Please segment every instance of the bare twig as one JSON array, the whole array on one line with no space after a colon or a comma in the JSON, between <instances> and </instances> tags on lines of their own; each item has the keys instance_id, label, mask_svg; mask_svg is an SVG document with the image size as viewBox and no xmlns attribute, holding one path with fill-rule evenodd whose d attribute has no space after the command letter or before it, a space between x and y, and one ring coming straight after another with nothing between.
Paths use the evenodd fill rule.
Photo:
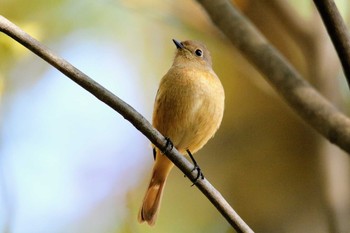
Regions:
<instances>
[{"instance_id":1,"label":"bare twig","mask_svg":"<svg viewBox=\"0 0 350 233\"><path fill-rule=\"evenodd\" d=\"M170 150L167 147L166 139L139 113L129 105L89 77L66 61L56 55L18 27L2 16L0 14L0 30L20 43L42 58L60 71L72 80L106 104L122 115L126 119L131 123L151 141L155 145L161 150L166 152L167 157L193 182L194 182L197 176L197 171L193 169L193 165L187 160L174 148ZM225 218L236 230L238 232L245 232L249 233L253 232L249 227L232 208L217 190L210 184L208 180L204 178L197 181L195 184Z\"/></svg>"},{"instance_id":2,"label":"bare twig","mask_svg":"<svg viewBox=\"0 0 350 233\"><path fill-rule=\"evenodd\" d=\"M349 153L350 153L350 120L323 97L301 77L299 73L291 66L275 48L269 44L266 40L245 17L240 14L232 5L229 0L218 0L214 1L208 0L196 0L202 5L216 25L229 39L264 76L267 80L286 101L301 118L327 139Z\"/></svg>"},{"instance_id":3,"label":"bare twig","mask_svg":"<svg viewBox=\"0 0 350 233\"><path fill-rule=\"evenodd\" d=\"M345 23L342 18L333 0L313 0L320 14L332 41L335 47L339 57L349 86L350 86L350 36Z\"/></svg>"}]
</instances>

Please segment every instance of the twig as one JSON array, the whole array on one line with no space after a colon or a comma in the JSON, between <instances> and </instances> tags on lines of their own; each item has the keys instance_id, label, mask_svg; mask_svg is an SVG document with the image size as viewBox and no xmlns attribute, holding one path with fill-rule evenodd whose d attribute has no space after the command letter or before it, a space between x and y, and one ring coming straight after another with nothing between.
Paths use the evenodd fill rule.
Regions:
<instances>
[{"instance_id":1,"label":"twig","mask_svg":"<svg viewBox=\"0 0 350 233\"><path fill-rule=\"evenodd\" d=\"M2 16L0 14L0 30L11 37L49 63L86 90L119 113L131 123L151 141L155 145L161 150L166 151L166 155L193 183L197 175L197 171L193 169L193 165L187 160L174 148L171 150L167 150L166 145L167 147L166 139L139 113L129 105L89 77L66 61L56 55L18 27ZM204 178L205 179L199 179L195 184L232 226L238 232L243 232L252 233L253 231L249 227L232 208L217 190L210 184L208 180Z\"/></svg>"},{"instance_id":2,"label":"twig","mask_svg":"<svg viewBox=\"0 0 350 233\"><path fill-rule=\"evenodd\" d=\"M333 0L314 0L314 4L315 4L319 12L328 32L337 52L339 57L349 86L350 86L350 37L346 25L341 16Z\"/></svg>"},{"instance_id":3,"label":"twig","mask_svg":"<svg viewBox=\"0 0 350 233\"><path fill-rule=\"evenodd\" d=\"M229 39L237 49L241 51L252 64L263 74L265 78L286 101L297 114L317 131L331 142L337 145L344 150L350 153L350 121L344 114L339 111L328 101L323 97L301 77L301 76L283 57L274 47L269 44L266 40L249 21L236 10L228 0L197 0L203 7L216 25Z\"/></svg>"}]
</instances>

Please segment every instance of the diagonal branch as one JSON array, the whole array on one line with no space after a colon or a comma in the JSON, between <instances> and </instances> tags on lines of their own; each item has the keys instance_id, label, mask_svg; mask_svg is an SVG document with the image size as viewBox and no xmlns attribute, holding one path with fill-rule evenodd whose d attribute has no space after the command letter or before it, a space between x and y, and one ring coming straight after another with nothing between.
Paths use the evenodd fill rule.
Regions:
<instances>
[{"instance_id":1,"label":"diagonal branch","mask_svg":"<svg viewBox=\"0 0 350 233\"><path fill-rule=\"evenodd\" d=\"M248 20L238 12L228 0L218 0L214 1L208 0L197 0L204 8L214 23L228 38L237 49L263 74L265 78L286 101L295 112L306 122L327 139L349 153L350 153L350 121L344 114L339 111L328 101L323 97L311 86L300 75L273 46L269 44L266 40Z\"/></svg>"},{"instance_id":2,"label":"diagonal branch","mask_svg":"<svg viewBox=\"0 0 350 233\"><path fill-rule=\"evenodd\" d=\"M328 32L337 52L341 62L349 87L350 85L350 36L347 27L340 14L338 10L336 5L333 0L314 0L314 4L315 4L320 14Z\"/></svg>"},{"instance_id":3,"label":"diagonal branch","mask_svg":"<svg viewBox=\"0 0 350 233\"><path fill-rule=\"evenodd\" d=\"M200 179L195 182L197 175L197 171L193 169L193 165L180 154L175 148L171 149L167 148L166 139L139 113L129 105L89 77L66 61L56 55L18 27L2 16L0 14L0 31L8 35L33 52L56 68L72 80L106 104L122 115L123 117L131 123L155 145L161 150L164 151L167 157L192 181L217 209L229 223L238 232L244 232L251 233L253 232L249 227L232 208L217 190L211 185L207 179Z\"/></svg>"}]
</instances>

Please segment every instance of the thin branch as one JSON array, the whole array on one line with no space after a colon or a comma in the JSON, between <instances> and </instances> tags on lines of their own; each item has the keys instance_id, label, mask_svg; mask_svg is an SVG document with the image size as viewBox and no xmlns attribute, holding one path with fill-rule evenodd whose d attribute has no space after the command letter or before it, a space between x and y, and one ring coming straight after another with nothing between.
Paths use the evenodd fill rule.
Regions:
<instances>
[{"instance_id":1,"label":"thin branch","mask_svg":"<svg viewBox=\"0 0 350 233\"><path fill-rule=\"evenodd\" d=\"M269 44L266 40L248 20L238 12L228 0L196 0L201 4L217 27L224 33L237 49L241 51L252 64L263 74L265 78L286 101L295 112L306 122L327 139L349 153L350 153L350 121L344 114L339 111L328 101L323 97L301 77L301 76L285 59L273 46Z\"/></svg>"},{"instance_id":2,"label":"thin branch","mask_svg":"<svg viewBox=\"0 0 350 233\"><path fill-rule=\"evenodd\" d=\"M320 14L328 32L337 52L339 57L349 86L350 86L350 36L347 27L340 14L333 0L313 0Z\"/></svg>"},{"instance_id":3,"label":"thin branch","mask_svg":"<svg viewBox=\"0 0 350 233\"><path fill-rule=\"evenodd\" d=\"M210 201L237 232L244 232L251 233L253 232L249 227L232 208L217 190L211 185L207 179L199 179L196 183L197 172L189 161L174 148L172 149L167 148L166 139L139 113L129 105L89 77L66 61L56 55L18 27L2 16L0 14L0 31L1 31L11 37L49 63L86 90L119 113L131 123L155 145L161 150L165 152L166 156L193 182Z\"/></svg>"}]
</instances>

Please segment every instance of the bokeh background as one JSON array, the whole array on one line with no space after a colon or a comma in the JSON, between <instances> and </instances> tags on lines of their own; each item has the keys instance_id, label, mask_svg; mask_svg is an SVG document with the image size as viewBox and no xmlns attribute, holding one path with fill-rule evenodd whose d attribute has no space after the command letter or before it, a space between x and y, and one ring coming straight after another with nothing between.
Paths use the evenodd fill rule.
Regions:
<instances>
[{"instance_id":1,"label":"bokeh background","mask_svg":"<svg viewBox=\"0 0 350 233\"><path fill-rule=\"evenodd\" d=\"M247 223L257 232L321 232L350 232L350 186L349 157L319 136L293 112L260 75L212 24L203 10L195 1L183 0L128 0L77 1L69 0L0 0L0 14L8 18L75 66L120 97L150 120L155 96L160 79L171 66L175 48L171 39L191 39L203 41L211 51L215 70L222 81L226 94L226 108L222 126L215 136L196 156L205 176L222 194ZM156 227L138 224L136 216L147 186L153 160L149 141L122 117L39 58L5 35L0 35L0 233L67 233L216 232L234 232L212 205L177 169L173 169L167 184ZM325 96L347 114L349 108L349 91L332 46L311 1L257 0L238 0L234 3L297 68ZM349 16L350 4L345 0L336 3L347 21Z\"/></svg>"}]
</instances>

